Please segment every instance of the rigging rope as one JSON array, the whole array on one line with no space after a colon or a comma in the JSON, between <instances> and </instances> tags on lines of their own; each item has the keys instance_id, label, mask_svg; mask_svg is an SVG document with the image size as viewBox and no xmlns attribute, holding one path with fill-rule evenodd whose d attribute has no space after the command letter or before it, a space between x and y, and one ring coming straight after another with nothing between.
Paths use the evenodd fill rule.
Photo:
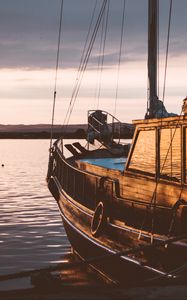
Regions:
<instances>
[{"instance_id":1,"label":"rigging rope","mask_svg":"<svg viewBox=\"0 0 187 300\"><path fill-rule=\"evenodd\" d=\"M121 31L120 46L120 47L118 63L117 78L116 94L115 97L114 117L116 116L116 111L118 95L119 79L119 77L121 62L122 46L123 42L124 32L124 28L125 14L126 4L126 0L124 0L123 3L122 21L121 27Z\"/></svg>"},{"instance_id":2,"label":"rigging rope","mask_svg":"<svg viewBox=\"0 0 187 300\"><path fill-rule=\"evenodd\" d=\"M167 42L166 52L165 69L164 75L163 94L163 102L164 104L165 92L166 79L167 71L167 67L169 48L170 31L171 25L172 6L172 0L170 0L169 17L168 25ZM155 217L156 200L156 196L158 184L158 177L156 180L156 185L151 199L149 207L153 206L152 226L152 235L153 233ZM161 174L165 166L170 150L170 148L172 152L172 144L180 119L180 118L182 114L182 109L181 112L179 116L179 120L176 125L175 130L172 136L171 137L169 146L163 163L160 173ZM146 220L146 214L148 213L145 213L145 217L144 217L140 231L140 233L139 238L140 238L142 231L144 225ZM161 119L161 126L162 128L163 117ZM162 115L163 113L163 107L165 106L162 106ZM171 164L172 162L172 157L171 158ZM172 155L172 153L170 154Z\"/></svg>"},{"instance_id":3,"label":"rigging rope","mask_svg":"<svg viewBox=\"0 0 187 300\"><path fill-rule=\"evenodd\" d=\"M162 100L164 104L165 92L166 81L167 67L168 58L169 48L170 30L171 22L172 4L172 0L170 0L169 18L168 25L167 43L166 52L165 70L164 75L163 94L163 98ZM168 150L165 157L160 173L161 174L165 166L167 159L169 155L169 152L171 152L171 173L172 171L172 146L173 140L175 136L176 131L179 121L178 121L174 132L172 136L172 131L171 133L170 146L169 144ZM153 196L153 207L152 226L152 234L153 232L155 219L156 209L156 196L158 183L158 179L157 177L156 187ZM162 126L163 118L161 118L161 128ZM182 111L181 111L179 119L180 121L181 114L182 116ZM162 116L163 114L163 110L164 106L162 106ZM158 2L159 4L159 1ZM171 175L172 177L172 174Z\"/></svg>"},{"instance_id":4,"label":"rigging rope","mask_svg":"<svg viewBox=\"0 0 187 300\"><path fill-rule=\"evenodd\" d=\"M168 25L167 44L166 54L165 69L164 77L163 94L163 102L164 104L165 91L166 80L167 66L168 57L169 47L170 30L171 20L172 4L172 0L170 0L169 18ZM179 123L179 120L174 131L173 136L171 131L171 134L170 143L161 169L159 175L161 174L164 168L169 155L169 152L171 152L171 173L172 171L172 146L173 140L175 136L176 130ZM153 235L154 226L156 211L156 199L158 183L158 175L156 181L156 186L153 194L153 198L152 200L153 206L152 225L152 233ZM161 126L162 128L163 117L161 118ZM162 115L163 116L163 113L164 105L162 107ZM180 121L181 114L182 116L182 110L179 119ZM159 2L158 0L158 4L159 6ZM159 39L157 40L159 41ZM159 44L159 42L157 43ZM159 10L159 7L158 8ZM172 174L171 175L172 177Z\"/></svg>"},{"instance_id":5,"label":"rigging rope","mask_svg":"<svg viewBox=\"0 0 187 300\"><path fill-rule=\"evenodd\" d=\"M108 0L107 10L106 15L106 21L104 17L103 19L103 35L104 33L103 39L103 43L101 59L101 66L100 75L99 84L98 95L98 99L97 108L99 107L99 103L101 90L101 85L103 69L104 61L105 50L106 40L108 26L108 22L109 10L110 0Z\"/></svg>"},{"instance_id":6,"label":"rigging rope","mask_svg":"<svg viewBox=\"0 0 187 300\"><path fill-rule=\"evenodd\" d=\"M54 121L55 107L56 101L56 97L57 91L56 93L57 83L57 79L59 63L59 56L61 40L62 23L63 9L63 0L61 0L60 17L59 27L58 40L57 50L56 65L55 77L54 90L54 95L52 111L51 129L50 148L53 146L52 145L53 133Z\"/></svg>"},{"instance_id":7,"label":"rigging rope","mask_svg":"<svg viewBox=\"0 0 187 300\"><path fill-rule=\"evenodd\" d=\"M81 60L79 66L77 77L78 77L78 75L81 69L81 64L82 66L83 59L85 55L86 48L90 34L92 25L93 24L93 20L94 18L97 5L98 0L95 1L95 2L93 11L89 27L88 32L87 34L85 43L83 51L81 58Z\"/></svg>"},{"instance_id":8,"label":"rigging rope","mask_svg":"<svg viewBox=\"0 0 187 300\"><path fill-rule=\"evenodd\" d=\"M67 122L66 126L68 124L72 111L78 94L83 77L84 73L86 69L89 58L96 38L97 34L106 6L108 0L104 0L94 29L88 48L86 52L85 58L83 60L82 65L80 69L80 74L78 80L77 80L73 91L68 109L64 122L63 126L65 126L66 121Z\"/></svg>"},{"instance_id":9,"label":"rigging rope","mask_svg":"<svg viewBox=\"0 0 187 300\"><path fill-rule=\"evenodd\" d=\"M165 96L165 91L166 81L167 69L168 57L169 47L170 31L171 23L172 7L172 0L170 0L169 18L168 25L167 41L166 52L165 66L164 77L163 91L163 95L162 100L163 98L163 102L164 104Z\"/></svg>"},{"instance_id":10,"label":"rigging rope","mask_svg":"<svg viewBox=\"0 0 187 300\"><path fill-rule=\"evenodd\" d=\"M103 39L104 27L104 19L105 19L103 15L103 19L101 31L100 44L99 51L98 55L99 55L98 59L97 70L97 77L96 75L97 81L95 89L95 99L97 99L97 106L96 106L98 110L99 104L98 92L99 86L99 72L101 64L101 60L102 46Z\"/></svg>"},{"instance_id":11,"label":"rigging rope","mask_svg":"<svg viewBox=\"0 0 187 300\"><path fill-rule=\"evenodd\" d=\"M156 202L156 195L159 181L157 180L159 179L157 175L156 182L156 183L151 200L148 207L151 208L153 204L153 214L152 225L152 229L151 233L153 234L155 214ZM177 129L182 115L182 109L177 123L178 124L176 124L174 132L172 136L171 137L170 143L164 160L160 171L159 174L159 176L162 172L165 166L170 150L172 146L172 145L176 132ZM147 215L147 212L145 212L145 214L140 230L139 236L138 238L140 239L142 233L143 227L144 227ZM182 187L179 198L180 199L182 195L183 188L183 184L181 182ZM163 120L161 118L161 129L162 127L162 122ZM169 232L170 235L171 232ZM172 157L171 160L172 162ZM170 231L170 227L169 230Z\"/></svg>"},{"instance_id":12,"label":"rigging rope","mask_svg":"<svg viewBox=\"0 0 187 300\"><path fill-rule=\"evenodd\" d=\"M157 89L157 95L159 99L159 80L160 82L159 75L160 75L159 72L160 61L159 56L159 47L160 49L159 42L159 21L160 23L159 18L159 1L157 1L157 12L158 10L157 19L157 55L158 53L157 58L157 86L158 84Z\"/></svg>"},{"instance_id":13,"label":"rigging rope","mask_svg":"<svg viewBox=\"0 0 187 300\"><path fill-rule=\"evenodd\" d=\"M95 14L97 4L98 0L96 0L95 3L91 19L87 35L86 40L84 46L83 52L81 58L79 66L77 73L75 85L73 90L69 105L66 113L63 125L64 126L68 117L69 112L71 107L74 95L75 95L76 87L78 84L80 74L81 74L83 62L84 56L85 56L86 48L90 34L93 21Z\"/></svg>"}]
</instances>

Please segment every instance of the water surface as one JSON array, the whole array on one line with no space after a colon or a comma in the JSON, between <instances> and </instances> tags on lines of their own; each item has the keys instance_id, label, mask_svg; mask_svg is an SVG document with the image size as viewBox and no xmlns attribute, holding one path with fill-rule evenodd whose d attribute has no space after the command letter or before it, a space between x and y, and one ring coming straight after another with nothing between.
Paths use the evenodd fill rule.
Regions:
<instances>
[{"instance_id":1,"label":"water surface","mask_svg":"<svg viewBox=\"0 0 187 300\"><path fill-rule=\"evenodd\" d=\"M22 271L46 267L66 261L68 254L72 250L63 227L58 207L56 202L49 192L45 180L47 172L49 140L4 140L0 139L0 275L10 274ZM18 282L13 280L6 282L0 283L0 289L24 288L30 286L30 280L27 278ZM81 279L83 275L81 270L76 269L76 277ZM118 160L115 165L119 168L125 163L123 160ZM86 144L82 140L81 144ZM88 274L84 275L88 279ZM67 141L69 143L74 141Z\"/></svg>"},{"instance_id":2,"label":"water surface","mask_svg":"<svg viewBox=\"0 0 187 300\"><path fill-rule=\"evenodd\" d=\"M45 180L47 169L49 140L0 140L0 275L31 269L40 268L61 262L64 254L70 251L70 245L66 236L56 202L50 194L47 188Z\"/></svg>"}]
</instances>

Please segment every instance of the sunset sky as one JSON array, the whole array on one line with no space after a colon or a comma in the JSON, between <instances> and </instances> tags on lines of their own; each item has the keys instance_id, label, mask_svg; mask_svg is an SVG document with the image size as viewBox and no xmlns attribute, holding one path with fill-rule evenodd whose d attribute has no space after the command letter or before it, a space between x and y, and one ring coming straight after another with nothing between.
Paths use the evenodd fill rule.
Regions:
<instances>
[{"instance_id":1,"label":"sunset sky","mask_svg":"<svg viewBox=\"0 0 187 300\"><path fill-rule=\"evenodd\" d=\"M59 22L61 0L0 0L0 102L1 106L0 113L0 124L24 124L51 123L51 118L55 77L55 72ZM133 119L143 118L146 110L147 84L147 0L126 0L125 21L121 63L119 77L116 115L122 122L129 122ZM110 0L110 3L103 70L102 74L97 70L101 36L101 27L98 33L74 108L69 123L85 123L87 110L101 108L110 112L114 113L118 66L122 16L123 0ZM79 65L96 0L64 0L59 68L57 84L57 95L55 117L55 124L63 124L67 109L76 80L77 72ZM187 0L173 0L168 66L166 89L165 104L168 111L180 113L183 98L187 95L187 36L186 32L187 26ZM159 77L160 99L162 99L163 77L170 0L161 0L160 5L160 73ZM97 18L102 1L98 0L94 20ZM98 101L98 78L101 79L100 99Z\"/></svg>"}]
</instances>

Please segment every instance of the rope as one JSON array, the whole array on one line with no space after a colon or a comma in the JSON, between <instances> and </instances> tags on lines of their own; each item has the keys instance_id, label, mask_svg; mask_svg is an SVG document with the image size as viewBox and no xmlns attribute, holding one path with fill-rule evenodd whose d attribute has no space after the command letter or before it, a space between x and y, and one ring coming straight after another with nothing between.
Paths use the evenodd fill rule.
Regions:
<instances>
[{"instance_id":1,"label":"rope","mask_svg":"<svg viewBox=\"0 0 187 300\"><path fill-rule=\"evenodd\" d=\"M52 146L53 132L54 122L55 106L56 102L56 98L57 90L56 92L57 84L57 79L59 63L59 56L61 40L62 21L63 9L63 0L61 0L60 17L59 27L58 42L57 50L56 65L55 79L54 88L54 95L52 111L51 129L50 148L51 148Z\"/></svg>"},{"instance_id":2,"label":"rope","mask_svg":"<svg viewBox=\"0 0 187 300\"><path fill-rule=\"evenodd\" d=\"M177 123L173 134L171 138L169 146L164 160L163 164L161 168L160 174L161 174L163 170L167 159L171 148L172 146L173 140L175 136L178 125L180 121L180 119L182 115L182 109L181 112L179 116L179 119ZM156 178L156 185L150 202L149 206L150 208L152 204L153 205L154 213L155 213L156 203L156 196L158 185L158 178ZM145 212L145 215L141 226L140 233L138 238L140 239L144 225L146 220L147 214L147 212ZM153 232L154 220L152 220L152 234ZM182 192L182 191L181 190L180 196L181 198ZM163 118L161 120L161 124L162 124ZM183 190L183 184L182 186L182 190ZM162 125L160 126L162 127ZM155 218L155 214L154 215Z\"/></svg>"},{"instance_id":3,"label":"rope","mask_svg":"<svg viewBox=\"0 0 187 300\"><path fill-rule=\"evenodd\" d=\"M170 32L171 24L172 6L172 0L170 0L169 18L168 25L167 42L166 53L165 68L164 75L163 94L163 102L164 104L165 96L165 90L166 82L167 68L168 58L169 48ZM154 221L155 217L156 199L156 195L158 184L158 178L156 178L156 184L150 204L150 208L152 204L154 205L153 209L152 228L152 232L153 234ZM162 168L160 173L162 173L164 167L170 151L172 144L176 131L179 121L177 122L176 127L172 137L171 138L170 144L163 163ZM146 219L147 213L145 213L145 216L143 221L142 224L139 236L140 239L142 231ZM161 128L162 126L163 118L161 118ZM159 35L159 27L157 28L158 32L158 37ZM179 120L182 114L182 110L179 117ZM162 107L162 115L163 113L163 105ZM157 51L159 51L159 46L158 47ZM157 63L159 64L159 59ZM171 158L171 163L172 161L172 157ZM172 153L170 154L172 155ZM158 8L159 10L159 7ZM159 42L158 44L159 45Z\"/></svg>"},{"instance_id":4,"label":"rope","mask_svg":"<svg viewBox=\"0 0 187 300\"><path fill-rule=\"evenodd\" d=\"M178 121L175 128L173 135L171 137L170 144L167 151L164 161L163 165L162 166L160 174L161 172L162 174L163 169L165 166L166 161L168 157L170 150L172 147L173 140L175 136L176 132L176 131L178 127L178 125L179 123L180 122ZM180 121L180 119L182 115L182 110L181 113L179 117L179 119ZM171 158L171 163L172 161L172 156Z\"/></svg>"},{"instance_id":5,"label":"rope","mask_svg":"<svg viewBox=\"0 0 187 300\"><path fill-rule=\"evenodd\" d=\"M120 47L118 63L117 78L116 92L115 99L114 116L115 118L116 114L116 111L118 95L119 80L119 76L121 63L122 45L123 43L124 29L125 13L126 4L126 0L124 0L123 3L122 19L121 30Z\"/></svg>"},{"instance_id":6,"label":"rope","mask_svg":"<svg viewBox=\"0 0 187 300\"><path fill-rule=\"evenodd\" d=\"M89 27L88 32L87 34L85 43L83 51L81 58L81 60L79 65L78 74L79 73L81 69L81 64L82 66L83 59L85 55L86 48L88 41L88 39L90 35L91 29L93 22L93 21L95 14L97 4L98 0L95 1L95 2L93 11ZM77 73L77 78L78 76L78 75Z\"/></svg>"},{"instance_id":7,"label":"rope","mask_svg":"<svg viewBox=\"0 0 187 300\"><path fill-rule=\"evenodd\" d=\"M104 17L103 15L103 19L101 31L100 44L99 51L98 55L99 55L98 59L97 68L97 77L96 75L97 80L95 88L95 100L97 100L97 106L96 106L98 110L99 104L98 92L99 86L99 81L100 83L99 78L100 71L101 59L102 47L103 35L104 29L103 31L104 25Z\"/></svg>"},{"instance_id":8,"label":"rope","mask_svg":"<svg viewBox=\"0 0 187 300\"><path fill-rule=\"evenodd\" d=\"M168 25L167 41L166 52L165 68L164 74L164 78L163 91L163 102L164 104L165 96L165 90L166 82L167 68L168 58L169 46L170 32L171 22L172 6L172 0L170 0L169 18Z\"/></svg>"},{"instance_id":9,"label":"rope","mask_svg":"<svg viewBox=\"0 0 187 300\"><path fill-rule=\"evenodd\" d=\"M104 13L107 2L107 0L104 0L95 26L94 29L87 51L85 57L82 62L82 67L81 65L79 74L80 73L79 77L76 82L71 98L70 102L66 115L63 126L65 126L66 121L67 123L68 124L77 96L79 91L83 76L86 69L89 58L93 47L98 30Z\"/></svg>"},{"instance_id":10,"label":"rope","mask_svg":"<svg viewBox=\"0 0 187 300\"><path fill-rule=\"evenodd\" d=\"M174 276L183 271L186 269L187 269L187 263L184 264L166 273L159 276L154 277L147 280L144 282L149 282L156 281L156 280L168 277L168 278L172 276Z\"/></svg>"},{"instance_id":11,"label":"rope","mask_svg":"<svg viewBox=\"0 0 187 300\"><path fill-rule=\"evenodd\" d=\"M65 117L64 121L63 126L65 125L66 121L67 118L72 104L73 98L75 94L76 88L78 84L80 74L81 74L83 62L86 50L87 42L88 44L88 39L90 35L92 25L96 9L97 3L98 1L96 0L95 3L91 19L87 35L82 54L79 66L76 77L76 81L75 84L70 101Z\"/></svg>"},{"instance_id":12,"label":"rope","mask_svg":"<svg viewBox=\"0 0 187 300\"><path fill-rule=\"evenodd\" d=\"M106 19L105 21L103 17L103 27L104 27L105 24L105 28L103 28L103 32L104 33L103 40L103 44L101 60L101 67L99 83L98 95L98 99L97 108L99 107L99 103L101 90L101 85L103 69L104 61L105 51L106 39L108 26L108 22L109 8L110 0L108 0L107 10L106 15Z\"/></svg>"},{"instance_id":13,"label":"rope","mask_svg":"<svg viewBox=\"0 0 187 300\"><path fill-rule=\"evenodd\" d=\"M133 247L129 249L125 250L98 256L79 262L71 263L64 263L64 264L67 268L78 267L101 261L107 259L108 259L119 256L126 256L130 254L134 254L147 249L153 249L157 247L168 245L187 238L187 234L183 234L183 235L168 238L165 240L160 241L160 240L151 245L150 244ZM56 266L51 266L46 268L42 268L34 270L26 271L19 272L5 275L0 275L0 281L10 280L11 279L16 279L26 277L28 277L36 273L41 272L50 272L61 271L62 269L62 265L58 265Z\"/></svg>"},{"instance_id":14,"label":"rope","mask_svg":"<svg viewBox=\"0 0 187 300\"><path fill-rule=\"evenodd\" d=\"M172 0L170 0L169 19L168 26L167 43L166 56L165 69L164 76L163 95L163 102L164 104L165 92L166 81L167 67L168 58L169 46L170 30L171 24L171 20L172 4ZM168 150L165 157L164 162L161 169L160 174L161 174L163 170L169 154L171 148L171 177L172 175L172 143L176 132L177 126L179 122L178 122L176 126L175 130L172 137L172 131L171 133L170 146L169 144ZM152 226L152 235L153 233L154 225L156 210L156 196L158 184L158 177L156 180L156 185L155 190L153 194L153 197L151 202L153 203L153 209ZM162 126L163 118L161 118L161 128ZM159 35L159 25L158 27L158 37ZM165 106L162 106L162 116L163 114L163 107ZM159 50L159 42L158 43L158 52ZM179 119L179 121L182 113L182 112L182 110ZM159 57L158 59L158 66L159 64ZM159 81L159 76L158 79ZM159 41L159 39L157 40ZM158 2L159 4L159 1ZM158 8L159 10L159 7Z\"/></svg>"}]
</instances>

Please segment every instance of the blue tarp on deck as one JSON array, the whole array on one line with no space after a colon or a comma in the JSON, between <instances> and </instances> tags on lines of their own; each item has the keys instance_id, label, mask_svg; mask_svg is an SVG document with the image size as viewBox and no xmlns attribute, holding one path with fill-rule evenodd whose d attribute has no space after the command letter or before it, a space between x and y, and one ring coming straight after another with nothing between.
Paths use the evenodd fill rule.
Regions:
<instances>
[{"instance_id":1,"label":"blue tarp on deck","mask_svg":"<svg viewBox=\"0 0 187 300\"><path fill-rule=\"evenodd\" d=\"M104 167L110 169L118 170L123 171L125 168L126 158L122 157L124 158L105 158L87 159L81 159L81 161L86 162L93 165Z\"/></svg>"}]
</instances>

